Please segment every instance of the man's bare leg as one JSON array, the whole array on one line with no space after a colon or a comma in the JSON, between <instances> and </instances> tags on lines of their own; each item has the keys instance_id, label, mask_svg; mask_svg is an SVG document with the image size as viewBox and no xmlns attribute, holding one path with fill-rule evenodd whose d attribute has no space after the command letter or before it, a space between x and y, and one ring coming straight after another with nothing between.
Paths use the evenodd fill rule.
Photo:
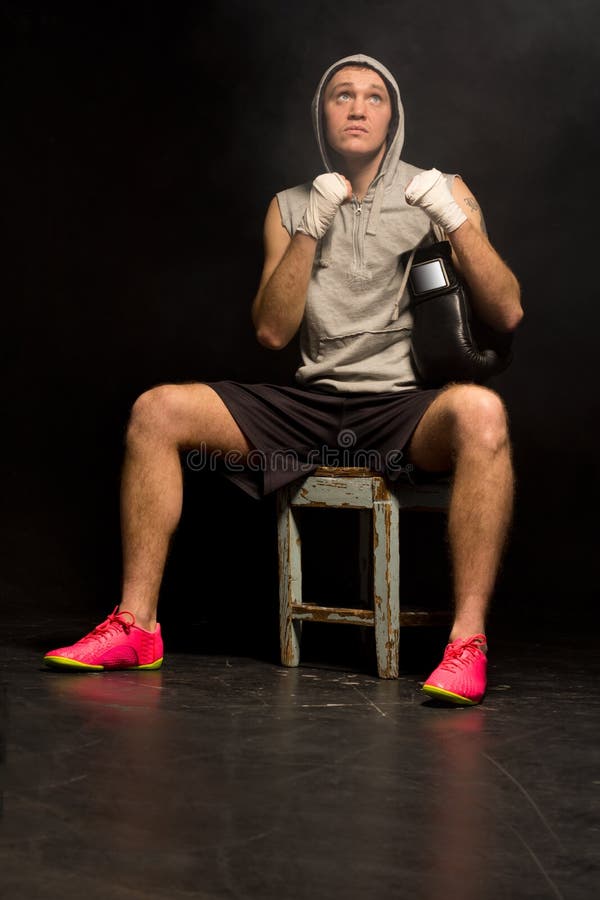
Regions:
<instances>
[{"instance_id":1,"label":"man's bare leg","mask_svg":"<svg viewBox=\"0 0 600 900\"><path fill-rule=\"evenodd\" d=\"M485 618L500 562L512 513L514 482L506 414L501 400L495 393L477 385L452 385L439 395L422 418L410 442L408 457L419 467L429 471L454 470L448 525L448 530L453 570L455 617L450 639L454 640L485 632Z\"/></svg>"},{"instance_id":2,"label":"man's bare leg","mask_svg":"<svg viewBox=\"0 0 600 900\"><path fill-rule=\"evenodd\" d=\"M123 589L120 609L133 613L139 626L148 630L155 629L159 590L171 538L181 516L183 485L180 452L188 448L205 446L207 450L237 451L245 456L251 448L222 400L209 386L201 384L161 385L141 395L134 405L127 432L121 495L121 521L123 552Z\"/></svg>"}]
</instances>

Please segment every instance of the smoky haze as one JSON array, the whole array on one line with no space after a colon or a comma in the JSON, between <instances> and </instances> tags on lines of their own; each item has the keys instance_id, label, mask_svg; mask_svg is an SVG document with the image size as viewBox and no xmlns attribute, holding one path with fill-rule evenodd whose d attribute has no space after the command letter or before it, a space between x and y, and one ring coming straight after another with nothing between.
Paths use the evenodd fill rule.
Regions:
<instances>
[{"instance_id":1,"label":"smoky haze","mask_svg":"<svg viewBox=\"0 0 600 900\"><path fill-rule=\"evenodd\" d=\"M106 606L106 594L114 595L119 567L117 495L123 432L134 397L159 382L232 378L244 381L290 381L296 363L296 344L275 355L255 344L248 309L260 274L263 215L275 191L312 178L322 169L309 121L311 96L324 68L343 55L360 51L381 59L398 77L406 113L405 159L416 165L461 173L482 204L492 242L521 280L526 318L516 339L514 365L490 385L501 392L509 408L519 483L517 518L499 592L508 611L523 601L548 615L568 602L587 611L597 582L594 524L598 493L596 337L598 329L595 229L599 121L600 8L596 2L417 2L277 3L158 4L138 11L83 8L67 16L42 3L35 12L9 2L2 11L6 49L4 194L8 221L4 333L5 397L3 570L8 600L50 610L55 603ZM227 487L189 478L183 525L165 590L173 599L202 589L204 576L193 563L205 548L221 566L237 553L240 571L252 572L258 586L272 585L272 506L256 505ZM232 538L221 520L221 541L206 524L205 511L225 492L244 538Z\"/></svg>"}]
</instances>

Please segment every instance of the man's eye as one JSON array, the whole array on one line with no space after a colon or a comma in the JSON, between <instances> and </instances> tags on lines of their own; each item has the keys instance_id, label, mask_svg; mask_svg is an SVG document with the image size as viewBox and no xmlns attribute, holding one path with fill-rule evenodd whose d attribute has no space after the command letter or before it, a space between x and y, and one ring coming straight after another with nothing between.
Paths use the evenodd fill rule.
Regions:
<instances>
[{"instance_id":1,"label":"man's eye","mask_svg":"<svg viewBox=\"0 0 600 900\"><path fill-rule=\"evenodd\" d=\"M382 102L382 99L380 95L372 95L370 99L372 103L373 102L376 106Z\"/></svg>"},{"instance_id":2,"label":"man's eye","mask_svg":"<svg viewBox=\"0 0 600 900\"><path fill-rule=\"evenodd\" d=\"M338 96L338 100L342 100L343 101L349 99L349 96L348 92L341 92Z\"/></svg>"}]
</instances>

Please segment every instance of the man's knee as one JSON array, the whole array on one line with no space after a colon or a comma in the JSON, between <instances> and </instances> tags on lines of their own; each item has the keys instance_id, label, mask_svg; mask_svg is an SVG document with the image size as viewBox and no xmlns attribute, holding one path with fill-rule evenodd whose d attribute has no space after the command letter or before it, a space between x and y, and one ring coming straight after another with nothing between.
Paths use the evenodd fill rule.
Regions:
<instances>
[{"instance_id":1,"label":"man's knee","mask_svg":"<svg viewBox=\"0 0 600 900\"><path fill-rule=\"evenodd\" d=\"M509 442L508 420L504 404L498 394L487 388L472 384L452 385L445 393L446 407L450 418L455 448L458 452L461 449L481 449L497 452L507 447Z\"/></svg>"},{"instance_id":2,"label":"man's knee","mask_svg":"<svg viewBox=\"0 0 600 900\"><path fill-rule=\"evenodd\" d=\"M162 384L145 391L136 400L132 408L127 429L127 441L129 442L150 431L156 437L169 435L178 419L182 415L184 403L184 396L183 385L171 384Z\"/></svg>"}]
</instances>

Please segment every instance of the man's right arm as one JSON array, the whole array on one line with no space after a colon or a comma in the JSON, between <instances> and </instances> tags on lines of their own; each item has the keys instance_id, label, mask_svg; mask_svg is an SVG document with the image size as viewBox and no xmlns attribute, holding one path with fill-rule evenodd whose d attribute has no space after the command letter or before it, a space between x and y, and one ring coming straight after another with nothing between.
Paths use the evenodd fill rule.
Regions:
<instances>
[{"instance_id":1,"label":"man's right arm","mask_svg":"<svg viewBox=\"0 0 600 900\"><path fill-rule=\"evenodd\" d=\"M252 319L258 340L262 345L271 349L280 349L286 346L298 330L304 313L306 299L317 243L315 238L297 231L292 239L282 224L277 199L273 198L268 209L264 226L264 241L265 259L259 287L252 306Z\"/></svg>"},{"instance_id":2,"label":"man's right arm","mask_svg":"<svg viewBox=\"0 0 600 900\"><path fill-rule=\"evenodd\" d=\"M340 206L352 198L352 184L340 173L324 173L314 180L309 194L307 207L292 239L282 223L277 198L272 200L267 213L264 229L265 261L259 288L252 307L252 318L259 342L270 349L280 349L287 345L299 328L304 314L306 299L317 243L325 234L331 225Z\"/></svg>"}]
</instances>

